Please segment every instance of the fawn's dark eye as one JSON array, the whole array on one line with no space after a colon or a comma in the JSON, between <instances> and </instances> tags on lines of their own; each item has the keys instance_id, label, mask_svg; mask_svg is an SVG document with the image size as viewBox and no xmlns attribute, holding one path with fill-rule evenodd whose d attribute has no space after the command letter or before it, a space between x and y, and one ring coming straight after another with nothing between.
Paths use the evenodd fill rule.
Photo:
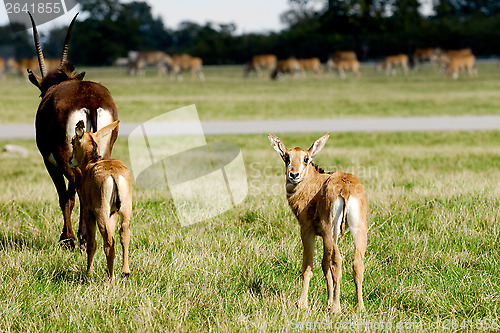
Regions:
<instances>
[{"instance_id":1,"label":"fawn's dark eye","mask_svg":"<svg viewBox=\"0 0 500 333\"><path fill-rule=\"evenodd\" d=\"M303 161L304 161L304 164L308 164L310 160L309 159L308 157L305 157Z\"/></svg>"}]
</instances>

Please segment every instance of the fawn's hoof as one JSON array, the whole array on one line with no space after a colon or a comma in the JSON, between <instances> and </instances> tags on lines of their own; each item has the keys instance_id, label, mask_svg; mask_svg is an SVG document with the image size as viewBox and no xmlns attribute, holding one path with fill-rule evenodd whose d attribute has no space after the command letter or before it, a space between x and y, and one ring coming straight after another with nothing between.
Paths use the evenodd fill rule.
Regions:
<instances>
[{"instance_id":1,"label":"fawn's hoof","mask_svg":"<svg viewBox=\"0 0 500 333\"><path fill-rule=\"evenodd\" d=\"M328 307L330 311L331 312L335 314L340 314L341 312L340 304L328 303Z\"/></svg>"},{"instance_id":2,"label":"fawn's hoof","mask_svg":"<svg viewBox=\"0 0 500 333\"><path fill-rule=\"evenodd\" d=\"M309 309L308 303L307 301L303 301L299 300L297 304L297 307L300 309Z\"/></svg>"},{"instance_id":3,"label":"fawn's hoof","mask_svg":"<svg viewBox=\"0 0 500 333\"><path fill-rule=\"evenodd\" d=\"M121 274L122 278L127 279L129 279L130 273L128 273L122 272Z\"/></svg>"}]
</instances>

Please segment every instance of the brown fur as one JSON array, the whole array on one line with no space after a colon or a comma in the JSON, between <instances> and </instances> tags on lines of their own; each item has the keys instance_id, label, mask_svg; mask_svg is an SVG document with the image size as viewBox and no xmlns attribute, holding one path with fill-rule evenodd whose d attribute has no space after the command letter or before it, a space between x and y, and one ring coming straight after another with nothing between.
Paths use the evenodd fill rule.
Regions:
<instances>
[{"instance_id":1,"label":"brown fur","mask_svg":"<svg viewBox=\"0 0 500 333\"><path fill-rule=\"evenodd\" d=\"M353 51L336 51L331 58L333 61L346 60L357 60L357 56L355 52Z\"/></svg>"},{"instance_id":2,"label":"brown fur","mask_svg":"<svg viewBox=\"0 0 500 333\"><path fill-rule=\"evenodd\" d=\"M448 62L447 71L446 73L448 77L458 78L459 72L463 71L467 71L468 77L473 77L477 75L475 67L475 56L471 54L466 54L464 55L456 55L449 58Z\"/></svg>"},{"instance_id":3,"label":"brown fur","mask_svg":"<svg viewBox=\"0 0 500 333\"><path fill-rule=\"evenodd\" d=\"M60 207L63 213L64 225L60 240L65 245L71 248L75 247L75 236L72 228L71 215L75 202L75 196L80 184L81 173L79 169L74 169L69 166L68 162L73 149L67 139L74 134L66 132L73 130L68 128L68 119L75 110L88 109L87 115L91 131L97 131L97 109L102 108L109 111L113 120L117 120L117 108L109 92L105 87L98 83L83 80L84 73L78 74L74 72L74 66L66 62L64 49L67 51L71 29L75 20L74 18L67 34L66 43L63 49L62 64L57 70L47 73L43 73L41 78L30 71L29 80L40 89L42 99L39 105L35 121L37 146L43 158L45 165L58 193ZM116 127L112 132L107 150L103 152L104 158L110 158L112 147L119 133ZM78 236L81 248L85 246L86 234L86 229L81 215ZM39 62L44 63L35 23L32 20L36 46L39 51ZM69 182L66 187L64 178Z\"/></svg>"},{"instance_id":4,"label":"brown fur","mask_svg":"<svg viewBox=\"0 0 500 333\"><path fill-rule=\"evenodd\" d=\"M261 55L254 55L249 63L245 66L244 73L244 77L248 76L251 71L254 71L258 76L262 69L267 69L267 75L270 76L272 71L274 70L277 63L277 59L276 55L272 54L265 54Z\"/></svg>"},{"instance_id":5,"label":"brown fur","mask_svg":"<svg viewBox=\"0 0 500 333\"><path fill-rule=\"evenodd\" d=\"M340 286L342 271L342 260L337 243L337 238L348 225L353 235L355 250L355 256L353 266L358 308L363 310L362 285L364 274L364 266L363 261L367 243L367 225L368 203L361 183L356 176L342 172L325 173L312 163L312 159L324 146L329 136L329 133L320 138L307 150L297 148L287 149L278 137L270 134L269 139L274 148L281 156L285 162L287 175L286 189L289 206L299 222L303 247L303 283L298 306L308 308L307 295L312 272L315 238L316 234L322 237L324 250L322 264L323 271L327 281L328 305L335 312L340 312Z\"/></svg>"},{"instance_id":6,"label":"brown fur","mask_svg":"<svg viewBox=\"0 0 500 333\"><path fill-rule=\"evenodd\" d=\"M377 70L380 70L385 69L386 75L390 75L394 69L395 72L396 67L400 67L405 75L409 74L408 73L408 56L405 54L397 54L399 55L388 56L377 66Z\"/></svg>"},{"instance_id":7,"label":"brown fur","mask_svg":"<svg viewBox=\"0 0 500 333\"><path fill-rule=\"evenodd\" d=\"M296 58L292 57L287 59L281 60L278 61L276 67L271 75L271 79L275 80L278 76L279 77L281 78L285 73L289 73L291 74L293 78L297 78L300 72L301 68L300 64Z\"/></svg>"},{"instance_id":8,"label":"brown fur","mask_svg":"<svg viewBox=\"0 0 500 333\"><path fill-rule=\"evenodd\" d=\"M202 59L198 57L194 57L188 54L182 54L178 55L172 55L172 61L173 75L177 76L178 80L182 80L182 72L187 71L191 71L191 78L195 79L197 75L200 80L204 80L204 75L202 71L203 67Z\"/></svg>"},{"instance_id":9,"label":"brown fur","mask_svg":"<svg viewBox=\"0 0 500 333\"><path fill-rule=\"evenodd\" d=\"M97 225L103 238L104 248L107 260L108 277L113 281L113 266L115 254L115 247L114 236L118 215L121 219L120 238L123 251L123 257L122 276L127 277L130 273L128 261L128 250L130 239L130 233L129 224L132 213L132 177L130 171L121 161L114 159L104 159L100 156L98 143L103 136L109 135L118 124L118 120L104 127L94 134L83 130L84 125L81 120L75 130L76 134L73 139L73 151L70 161L72 167L80 167L82 174L82 184L80 192L82 208L82 212L87 230L87 253L88 257L87 270L91 272L93 259L96 249L95 230Z\"/></svg>"},{"instance_id":10,"label":"brown fur","mask_svg":"<svg viewBox=\"0 0 500 333\"><path fill-rule=\"evenodd\" d=\"M434 69L441 52L442 51L438 48L416 48L413 54L413 61L415 66L417 67L424 61L429 61Z\"/></svg>"},{"instance_id":11,"label":"brown fur","mask_svg":"<svg viewBox=\"0 0 500 333\"><path fill-rule=\"evenodd\" d=\"M315 57L314 58L302 59L298 59L300 66L302 75L305 76L307 70L311 70L315 75L321 75L321 63L319 59L320 58Z\"/></svg>"},{"instance_id":12,"label":"brown fur","mask_svg":"<svg viewBox=\"0 0 500 333\"><path fill-rule=\"evenodd\" d=\"M138 53L134 61L131 61L129 68L129 74L133 76L134 75L145 75L145 66L156 66L159 75L166 74L167 68L171 66L172 61L171 57L164 52L160 51L143 51Z\"/></svg>"},{"instance_id":13,"label":"brown fur","mask_svg":"<svg viewBox=\"0 0 500 333\"><path fill-rule=\"evenodd\" d=\"M464 49L448 50L440 54L439 57L439 61L440 67L442 72L447 72L447 70L452 58L459 58L467 56L473 55L472 50L469 48L462 48Z\"/></svg>"},{"instance_id":14,"label":"brown fur","mask_svg":"<svg viewBox=\"0 0 500 333\"><path fill-rule=\"evenodd\" d=\"M361 73L360 72L360 65L359 61L355 59L347 60L340 60L334 61L333 59L329 59L328 64L327 62L327 67L338 70L337 71L338 76L343 79L346 77L346 72L351 71L356 77L360 77Z\"/></svg>"}]
</instances>

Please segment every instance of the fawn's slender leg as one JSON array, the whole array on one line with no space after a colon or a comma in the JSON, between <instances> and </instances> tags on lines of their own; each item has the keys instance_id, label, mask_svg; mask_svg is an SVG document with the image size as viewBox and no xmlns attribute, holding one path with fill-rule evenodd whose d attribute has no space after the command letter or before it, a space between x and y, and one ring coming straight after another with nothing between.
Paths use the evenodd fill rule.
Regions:
<instances>
[{"instance_id":1,"label":"fawn's slender leg","mask_svg":"<svg viewBox=\"0 0 500 333\"><path fill-rule=\"evenodd\" d=\"M95 237L96 233L96 222L93 213L87 210L82 210L83 214L84 214L83 218L86 225L87 235L86 234L87 242L87 272L90 273L92 272L92 266L93 260L96 250L96 241Z\"/></svg>"},{"instance_id":2,"label":"fawn's slender leg","mask_svg":"<svg viewBox=\"0 0 500 333\"><path fill-rule=\"evenodd\" d=\"M364 212L360 204L357 200L350 200L352 201L348 208L348 221L351 233L353 237L354 245L353 277L356 289L357 307L361 311L365 310L362 293L362 287L364 276L364 257L367 246L367 209ZM367 207L368 205L365 198L361 200L366 202L364 202L363 206Z\"/></svg>"},{"instance_id":3,"label":"fawn's slender leg","mask_svg":"<svg viewBox=\"0 0 500 333\"><path fill-rule=\"evenodd\" d=\"M299 308L308 308L308 292L309 284L310 280L313 275L312 268L313 264L315 236L314 230L305 230L301 229L301 236L303 247L303 258L302 271L303 279L302 283L301 294L298 304Z\"/></svg>"},{"instance_id":4,"label":"fawn's slender leg","mask_svg":"<svg viewBox=\"0 0 500 333\"><path fill-rule=\"evenodd\" d=\"M322 234L323 242L323 252L322 266L323 272L327 282L327 303L330 308L334 307L334 285L332 272L333 246L334 241L333 238L333 234L331 230L327 230L323 236Z\"/></svg>"},{"instance_id":5,"label":"fawn's slender leg","mask_svg":"<svg viewBox=\"0 0 500 333\"><path fill-rule=\"evenodd\" d=\"M97 223L103 239L104 251L106 256L107 262L107 270L110 281L113 281L113 268L115 253L115 242L114 238L117 216L115 212L110 218L109 216L108 209L101 209L96 217Z\"/></svg>"},{"instance_id":6,"label":"fawn's slender leg","mask_svg":"<svg viewBox=\"0 0 500 333\"><path fill-rule=\"evenodd\" d=\"M129 227L130 216L131 212L124 213L120 213L121 222L121 226L119 231L120 235L120 240L122 247L122 256L123 260L122 271L122 277L128 277L130 274L128 255L129 246L131 233Z\"/></svg>"},{"instance_id":7,"label":"fawn's slender leg","mask_svg":"<svg viewBox=\"0 0 500 333\"><path fill-rule=\"evenodd\" d=\"M357 305L358 309L362 311L365 310L362 293L362 287L364 275L364 255L366 250L367 242L367 237L366 233L358 232L354 238L354 252L353 273L354 281L356 288Z\"/></svg>"},{"instance_id":8,"label":"fawn's slender leg","mask_svg":"<svg viewBox=\"0 0 500 333\"><path fill-rule=\"evenodd\" d=\"M331 307L332 312L337 313L341 313L340 302L340 287L342 275L342 258L337 243L333 241L333 267L332 271L333 275L333 303Z\"/></svg>"}]
</instances>

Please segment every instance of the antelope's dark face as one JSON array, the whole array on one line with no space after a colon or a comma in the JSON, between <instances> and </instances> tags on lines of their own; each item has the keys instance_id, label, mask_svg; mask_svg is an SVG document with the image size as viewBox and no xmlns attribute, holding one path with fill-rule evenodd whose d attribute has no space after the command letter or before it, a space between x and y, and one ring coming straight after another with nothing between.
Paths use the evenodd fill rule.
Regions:
<instances>
[{"instance_id":1,"label":"antelope's dark face","mask_svg":"<svg viewBox=\"0 0 500 333\"><path fill-rule=\"evenodd\" d=\"M313 158L321 151L329 137L330 133L328 133L316 140L311 147L307 150L300 148L292 148L290 149L286 148L279 138L271 134L268 137L275 150L279 153L285 163L286 169L286 174L287 182L296 185L306 178L310 170Z\"/></svg>"}]
</instances>

